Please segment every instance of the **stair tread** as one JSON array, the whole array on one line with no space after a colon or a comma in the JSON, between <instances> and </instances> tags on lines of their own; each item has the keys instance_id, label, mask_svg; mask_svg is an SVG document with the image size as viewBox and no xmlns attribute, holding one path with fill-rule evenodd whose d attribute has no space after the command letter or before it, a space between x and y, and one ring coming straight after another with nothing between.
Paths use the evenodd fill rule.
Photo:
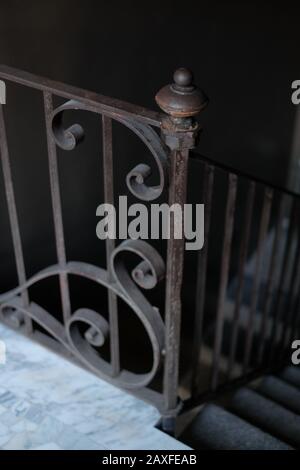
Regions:
<instances>
[{"instance_id":1,"label":"stair tread","mask_svg":"<svg viewBox=\"0 0 300 470\"><path fill-rule=\"evenodd\" d=\"M287 408L295 413L300 414L300 389L291 384L286 382L280 378L271 375L265 377L261 382L257 388L258 392Z\"/></svg>"},{"instance_id":2,"label":"stair tread","mask_svg":"<svg viewBox=\"0 0 300 470\"><path fill-rule=\"evenodd\" d=\"M279 404L267 398L251 389L245 387L240 389L235 393L231 402L230 409L244 419L256 426L278 438L288 443L292 446L299 448L300 446L300 416L296 414Z\"/></svg>"},{"instance_id":3,"label":"stair tread","mask_svg":"<svg viewBox=\"0 0 300 470\"><path fill-rule=\"evenodd\" d=\"M292 366L288 366L283 369L283 370L279 375L279 377L300 389L300 367Z\"/></svg>"},{"instance_id":4,"label":"stair tread","mask_svg":"<svg viewBox=\"0 0 300 470\"><path fill-rule=\"evenodd\" d=\"M214 404L207 404L204 407L192 422L186 429L182 435L181 440L196 449L240 450L289 450L292 448L287 444L247 422L243 419L224 409Z\"/></svg>"}]
</instances>

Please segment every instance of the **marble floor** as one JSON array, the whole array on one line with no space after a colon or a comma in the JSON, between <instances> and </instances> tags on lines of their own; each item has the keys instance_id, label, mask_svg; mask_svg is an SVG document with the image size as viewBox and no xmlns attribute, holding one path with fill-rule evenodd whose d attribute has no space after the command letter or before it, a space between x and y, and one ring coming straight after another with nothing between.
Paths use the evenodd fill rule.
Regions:
<instances>
[{"instance_id":1,"label":"marble floor","mask_svg":"<svg viewBox=\"0 0 300 470\"><path fill-rule=\"evenodd\" d=\"M188 447L155 428L159 415L155 408L129 395L20 335L0 324L0 339L6 346L6 361L0 361L0 448L9 450L38 449L90 450L109 449L147 449L167 450L188 449Z\"/></svg>"}]
</instances>

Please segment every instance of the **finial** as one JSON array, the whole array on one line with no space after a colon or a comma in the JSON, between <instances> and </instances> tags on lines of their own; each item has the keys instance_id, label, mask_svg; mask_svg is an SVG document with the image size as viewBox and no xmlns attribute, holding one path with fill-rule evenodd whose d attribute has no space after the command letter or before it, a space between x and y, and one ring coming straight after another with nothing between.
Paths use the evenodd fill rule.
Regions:
<instances>
[{"instance_id":1,"label":"finial","mask_svg":"<svg viewBox=\"0 0 300 470\"><path fill-rule=\"evenodd\" d=\"M200 113L205 108L208 103L208 99L204 92L196 87L193 83L193 75L191 71L185 68L178 68L173 75L174 83L163 87L157 94L155 98L158 105L162 110L173 118L183 118L192 117Z\"/></svg>"}]
</instances>

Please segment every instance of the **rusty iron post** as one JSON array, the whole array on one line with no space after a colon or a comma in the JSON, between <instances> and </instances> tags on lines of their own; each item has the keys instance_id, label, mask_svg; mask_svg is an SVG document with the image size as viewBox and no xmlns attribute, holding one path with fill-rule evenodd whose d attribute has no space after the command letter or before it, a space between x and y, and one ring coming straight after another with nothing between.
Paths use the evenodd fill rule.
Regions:
<instances>
[{"instance_id":1,"label":"rusty iron post","mask_svg":"<svg viewBox=\"0 0 300 470\"><path fill-rule=\"evenodd\" d=\"M193 84L193 75L188 69L180 68L174 72L174 83L163 87L157 94L155 98L158 105L165 113L162 124L162 137L169 150L169 205L178 204L183 208L186 201L187 179L189 150L196 146L197 140L199 135L200 127L195 118L208 104L208 100L205 94ZM166 329L165 348L164 391L164 413L162 419L162 427L167 432L174 433L175 419L180 403L178 396L179 363L181 316L181 295L183 275L184 253L184 239L174 239L174 217L171 216L170 227L170 239L168 243L165 310L165 325Z\"/></svg>"}]
</instances>

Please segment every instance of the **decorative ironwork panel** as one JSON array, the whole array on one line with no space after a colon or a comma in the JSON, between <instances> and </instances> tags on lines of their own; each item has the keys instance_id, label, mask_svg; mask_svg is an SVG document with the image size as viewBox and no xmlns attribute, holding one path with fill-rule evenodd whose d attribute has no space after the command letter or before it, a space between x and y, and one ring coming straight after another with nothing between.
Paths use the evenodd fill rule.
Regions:
<instances>
[{"instance_id":1,"label":"decorative ironwork panel","mask_svg":"<svg viewBox=\"0 0 300 470\"><path fill-rule=\"evenodd\" d=\"M65 151L72 151L84 138L84 130L81 125L75 123L65 129L63 116L70 111L80 110L98 114L102 120L103 161L104 177L104 202L113 204L115 196L113 182L112 120L117 121L138 136L150 152L158 171L159 183L154 186L148 184L152 169L143 162L137 164L126 176L126 183L131 193L137 200L154 201L169 187L169 204L179 203L182 207L186 200L187 168L189 149L194 147L199 128L193 117L203 109L207 102L205 95L193 85L191 72L180 68L174 75L174 84L163 88L156 97L158 104L167 114L150 111L143 108L55 82L7 67L0 66L1 79L38 90L43 93L50 180L57 258L57 262L27 279L9 156L9 147L6 136L3 107L0 107L0 146L5 186L19 285L15 288L0 295L0 317L3 322L57 349L59 343L66 352L95 374L154 403L162 413L164 428L171 429L180 404L178 397L178 375L182 272L183 268L183 240L175 240L172 235L168 243L166 266L162 257L154 247L142 240L125 240L116 247L114 240L106 239L107 269L82 262L68 260L66 249L58 165L57 147ZM129 333L120 331L119 327L118 298L125 302L141 322L150 340L153 358L151 369L139 374L122 367L119 343L120 335ZM108 320L98 312L88 308L81 308L72 312L69 281L70 275L82 277L106 288L108 292ZM62 321L58 320L41 306L30 299L28 288L49 277L58 277L60 289ZM153 289L166 276L165 321L161 312L149 302L142 290ZM149 386L163 363L164 378L162 391L155 391ZM109 338L110 348L110 361L105 360L98 351ZM129 272L127 260L128 255L140 258L138 264ZM66 99L64 103L55 109L53 103L54 96ZM54 341L34 328L34 324L40 325Z\"/></svg>"}]
</instances>

